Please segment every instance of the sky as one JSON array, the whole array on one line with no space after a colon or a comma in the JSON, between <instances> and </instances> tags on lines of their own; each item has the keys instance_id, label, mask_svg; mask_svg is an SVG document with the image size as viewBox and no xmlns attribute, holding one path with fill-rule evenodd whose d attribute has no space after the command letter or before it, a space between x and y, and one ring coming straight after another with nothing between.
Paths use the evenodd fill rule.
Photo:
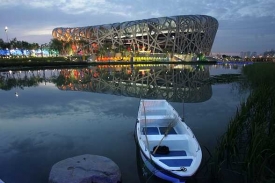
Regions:
<instances>
[{"instance_id":1,"label":"sky","mask_svg":"<svg viewBox=\"0 0 275 183\"><path fill-rule=\"evenodd\" d=\"M128 21L168 16L183 15L208 15L218 19L219 26L212 49L212 54L224 54L239 55L243 51L257 52L259 54L275 48L275 0L0 0L0 37L4 40L16 38L21 41L33 42L41 44L49 43L52 38L52 30L57 27L79 27L97 25ZM5 26L7 26L8 30L6 35Z\"/></svg>"}]
</instances>

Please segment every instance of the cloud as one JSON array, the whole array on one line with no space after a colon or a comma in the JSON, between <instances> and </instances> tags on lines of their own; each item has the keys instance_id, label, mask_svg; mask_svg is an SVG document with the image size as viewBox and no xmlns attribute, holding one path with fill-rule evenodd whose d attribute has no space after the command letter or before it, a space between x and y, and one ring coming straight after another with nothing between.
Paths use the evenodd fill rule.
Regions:
<instances>
[{"instance_id":1,"label":"cloud","mask_svg":"<svg viewBox=\"0 0 275 183\"><path fill-rule=\"evenodd\" d=\"M274 9L275 5L275 0L180 0L167 0L163 1L155 0L137 0L133 1L121 0L27 0L0 0L0 17L5 17L1 19L0 27L9 26L9 38L17 37L20 41L21 39L32 42L44 43L51 39L51 32L54 27L77 27L106 24L120 22L158 17L178 15L192 15L203 14L215 17L219 22L219 27L213 49L229 49L230 46L232 50L240 49L244 49L245 43L249 43L250 48L254 44L255 49L259 49L264 50L271 46L274 35L275 13ZM245 41L236 45L239 40ZM4 36L0 31L0 38ZM225 46L224 42L228 43Z\"/></svg>"},{"instance_id":2,"label":"cloud","mask_svg":"<svg viewBox=\"0 0 275 183\"><path fill-rule=\"evenodd\" d=\"M119 3L113 3L112 1L100 0L46 0L48 1L42 0L31 0L27 1L15 0L7 0L3 1L4 0L0 1L2 7L7 7L22 6L34 8L39 8L43 9L56 8L61 11L68 14L82 14L86 13L93 14L99 14L112 13L127 16L127 14L121 12L130 10L132 6L126 5L123 2Z\"/></svg>"},{"instance_id":3,"label":"cloud","mask_svg":"<svg viewBox=\"0 0 275 183\"><path fill-rule=\"evenodd\" d=\"M270 4L264 1L263 2L255 4L244 6L246 7L242 7L235 13L241 15L241 17L247 17L245 16L254 17L265 17L270 16L275 17L275 14L274 9L275 5L274 2ZM272 5L273 3L273 7Z\"/></svg>"},{"instance_id":4,"label":"cloud","mask_svg":"<svg viewBox=\"0 0 275 183\"><path fill-rule=\"evenodd\" d=\"M240 18L248 16L252 17L275 16L275 13L272 8L275 7L275 1L271 0L199 0L190 1L184 0L168 0L160 2L157 0L151 0L149 4L148 1L144 0L131 1L121 0L59 0L31 0L27 1L19 0L0 0L2 8L8 7L21 6L45 9L53 8L68 14L86 14L86 16L93 15L112 14L131 18L145 17L149 18L148 15L153 17L174 15L183 14L205 14L210 15L222 20L227 20L236 18Z\"/></svg>"},{"instance_id":5,"label":"cloud","mask_svg":"<svg viewBox=\"0 0 275 183\"><path fill-rule=\"evenodd\" d=\"M219 20L219 28L214 42L213 49L212 47L213 52L221 52L225 51L229 52L254 51L261 53L267 50L274 48L275 34L275 26L271 23L275 21L275 18L271 17L248 17L248 16L242 19L237 19L233 21L227 20Z\"/></svg>"},{"instance_id":6,"label":"cloud","mask_svg":"<svg viewBox=\"0 0 275 183\"><path fill-rule=\"evenodd\" d=\"M39 27L41 28L33 29L32 29L23 33L23 36L34 35L48 35L52 33L52 30L56 27Z\"/></svg>"}]
</instances>

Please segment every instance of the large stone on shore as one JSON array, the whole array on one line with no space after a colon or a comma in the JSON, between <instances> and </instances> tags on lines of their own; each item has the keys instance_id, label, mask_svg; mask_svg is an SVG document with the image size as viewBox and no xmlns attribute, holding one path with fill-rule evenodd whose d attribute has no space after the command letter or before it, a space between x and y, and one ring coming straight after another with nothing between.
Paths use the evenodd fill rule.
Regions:
<instances>
[{"instance_id":1,"label":"large stone on shore","mask_svg":"<svg viewBox=\"0 0 275 183\"><path fill-rule=\"evenodd\" d=\"M49 178L49 183L121 183L121 173L118 166L110 159L106 157L95 155L85 154L87 155L82 155L66 159L54 164L51 170Z\"/></svg>"}]
</instances>

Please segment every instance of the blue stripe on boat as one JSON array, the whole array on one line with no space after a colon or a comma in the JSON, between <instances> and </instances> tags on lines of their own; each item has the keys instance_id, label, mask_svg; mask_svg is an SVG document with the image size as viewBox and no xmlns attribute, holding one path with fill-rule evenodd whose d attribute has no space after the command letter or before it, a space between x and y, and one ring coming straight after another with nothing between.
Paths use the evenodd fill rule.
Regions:
<instances>
[{"instance_id":1,"label":"blue stripe on boat","mask_svg":"<svg viewBox=\"0 0 275 183\"><path fill-rule=\"evenodd\" d=\"M146 127L148 128L143 128L143 132L144 136L145 134L150 135L159 135L159 132L157 127ZM145 132L146 129L146 134Z\"/></svg>"},{"instance_id":2,"label":"blue stripe on boat","mask_svg":"<svg viewBox=\"0 0 275 183\"><path fill-rule=\"evenodd\" d=\"M169 156L167 157L172 156L187 156L186 152L184 151L171 151L167 154L151 154L155 157L166 157Z\"/></svg>"},{"instance_id":3,"label":"blue stripe on boat","mask_svg":"<svg viewBox=\"0 0 275 183\"><path fill-rule=\"evenodd\" d=\"M170 167L189 167L191 164L193 160L194 159L160 159L160 161Z\"/></svg>"},{"instance_id":4,"label":"blue stripe on boat","mask_svg":"<svg viewBox=\"0 0 275 183\"><path fill-rule=\"evenodd\" d=\"M165 133L167 129L167 127L159 127L160 132L161 134L165 134ZM177 134L175 130L173 129L175 128L170 128L169 131L168 135L169 134Z\"/></svg>"}]
</instances>

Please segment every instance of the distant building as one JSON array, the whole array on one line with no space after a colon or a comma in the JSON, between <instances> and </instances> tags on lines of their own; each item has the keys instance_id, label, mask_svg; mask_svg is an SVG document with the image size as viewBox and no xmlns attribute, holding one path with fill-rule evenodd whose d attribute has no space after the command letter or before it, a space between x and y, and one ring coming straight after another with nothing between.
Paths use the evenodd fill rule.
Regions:
<instances>
[{"instance_id":1,"label":"distant building","mask_svg":"<svg viewBox=\"0 0 275 183\"><path fill-rule=\"evenodd\" d=\"M251 57L257 57L257 52L253 51L255 52L252 52Z\"/></svg>"},{"instance_id":2,"label":"distant building","mask_svg":"<svg viewBox=\"0 0 275 183\"><path fill-rule=\"evenodd\" d=\"M245 58L245 53L243 52L241 52L240 55L241 58Z\"/></svg>"},{"instance_id":3,"label":"distant building","mask_svg":"<svg viewBox=\"0 0 275 183\"><path fill-rule=\"evenodd\" d=\"M258 54L255 52L252 53L252 55L250 51L245 51L247 52L241 52L240 55L241 58L249 58L253 56L253 54L257 54L256 55Z\"/></svg>"},{"instance_id":4,"label":"distant building","mask_svg":"<svg viewBox=\"0 0 275 183\"><path fill-rule=\"evenodd\" d=\"M164 53L168 52L181 54L196 53L202 53L206 55L210 54L211 50L218 27L218 21L212 17L204 15L181 15L179 16L163 17L117 23L83 27L65 28L61 27L53 29L52 34L53 38L64 41L69 41L76 42L82 40L87 42L95 51L106 45L110 45L110 49L116 49L122 47L134 52L149 51L152 53Z\"/></svg>"},{"instance_id":5,"label":"distant building","mask_svg":"<svg viewBox=\"0 0 275 183\"><path fill-rule=\"evenodd\" d=\"M264 57L268 57L267 56L271 57L275 57L275 53L274 49L269 50L271 51L265 51L263 54Z\"/></svg>"}]
</instances>

